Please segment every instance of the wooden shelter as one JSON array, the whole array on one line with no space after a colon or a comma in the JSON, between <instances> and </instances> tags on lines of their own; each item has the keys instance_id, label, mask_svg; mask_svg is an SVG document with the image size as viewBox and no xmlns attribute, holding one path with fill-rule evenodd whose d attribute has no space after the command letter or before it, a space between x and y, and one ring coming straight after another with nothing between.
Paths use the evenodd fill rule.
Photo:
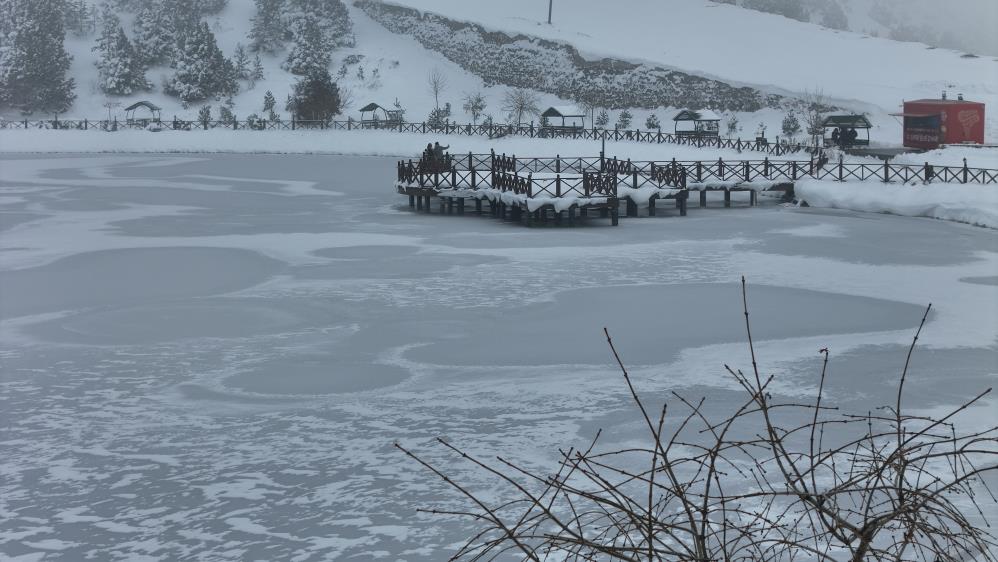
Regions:
<instances>
[{"instance_id":1,"label":"wooden shelter","mask_svg":"<svg viewBox=\"0 0 998 562\"><path fill-rule=\"evenodd\" d=\"M365 124L388 123L398 123L402 122L402 116L405 110L399 109L387 109L373 102L366 105L360 109L361 115L361 123Z\"/></svg>"},{"instance_id":2,"label":"wooden shelter","mask_svg":"<svg viewBox=\"0 0 998 562\"><path fill-rule=\"evenodd\" d=\"M832 136L832 132L838 128L840 132L839 143L854 146L869 146L870 142L869 131L872 127L871 122L863 115L850 114L852 115L834 115L826 117L822 122L822 126L824 133L824 144L828 146L835 143ZM858 135L861 130L866 138L855 138L847 143L842 136L849 130L855 130Z\"/></svg>"},{"instance_id":3,"label":"wooden shelter","mask_svg":"<svg viewBox=\"0 0 998 562\"><path fill-rule=\"evenodd\" d=\"M130 125L137 124L146 125L153 122L161 122L161 108L150 102L143 100L125 108L126 116L126 122Z\"/></svg>"},{"instance_id":4,"label":"wooden shelter","mask_svg":"<svg viewBox=\"0 0 998 562\"><path fill-rule=\"evenodd\" d=\"M675 123L675 135L680 136L713 137L718 137L719 135L721 116L710 110L682 110L672 119Z\"/></svg>"},{"instance_id":5,"label":"wooden shelter","mask_svg":"<svg viewBox=\"0 0 998 562\"><path fill-rule=\"evenodd\" d=\"M551 106L541 114L541 117L547 119L548 126L562 128L578 128L580 129L585 127L585 112L574 106Z\"/></svg>"}]
</instances>

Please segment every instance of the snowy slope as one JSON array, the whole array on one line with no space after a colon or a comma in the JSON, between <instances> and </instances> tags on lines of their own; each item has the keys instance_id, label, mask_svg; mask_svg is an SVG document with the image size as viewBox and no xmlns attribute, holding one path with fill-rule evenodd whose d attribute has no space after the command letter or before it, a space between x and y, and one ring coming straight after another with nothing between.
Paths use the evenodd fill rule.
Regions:
<instances>
[{"instance_id":1,"label":"snowy slope","mask_svg":"<svg viewBox=\"0 0 998 562\"><path fill-rule=\"evenodd\" d=\"M898 110L903 100L938 96L943 89L964 93L969 98L998 108L998 62L991 58L963 58L961 53L827 29L816 25L702 0L673 0L666 5L659 0L620 0L610 8L600 0L579 0L555 5L554 25L546 25L547 3L530 0L510 0L500 3L470 2L463 0L392 0L393 3L440 14L452 19L474 22L492 29L520 33L571 43L588 57L612 57L655 64L788 95L819 87L833 100L848 107L873 113L878 120L889 119L886 114ZM998 138L998 116L994 110L988 117L988 139Z\"/></svg>"}]
</instances>

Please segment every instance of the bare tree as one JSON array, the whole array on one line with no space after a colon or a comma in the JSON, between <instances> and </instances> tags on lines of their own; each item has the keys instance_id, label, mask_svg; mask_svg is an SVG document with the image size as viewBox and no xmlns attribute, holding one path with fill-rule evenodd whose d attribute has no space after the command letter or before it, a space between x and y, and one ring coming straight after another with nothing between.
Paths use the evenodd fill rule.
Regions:
<instances>
[{"instance_id":1,"label":"bare tree","mask_svg":"<svg viewBox=\"0 0 998 562\"><path fill-rule=\"evenodd\" d=\"M806 129L806 133L811 136L814 145L818 146L824 134L823 124L824 118L824 113L831 109L828 105L828 100L822 89L816 88L813 90L807 90L799 97L803 103L803 108L804 124Z\"/></svg>"},{"instance_id":2,"label":"bare tree","mask_svg":"<svg viewBox=\"0 0 998 562\"><path fill-rule=\"evenodd\" d=\"M746 397L720 419L709 419L703 398L694 400L672 393L683 412L676 416L663 404L660 410L647 409L607 330L604 334L648 436L647 445L599 451L600 432L584 448L559 450L561 460L554 474L541 474L498 456L495 461L480 460L441 438L437 443L508 489L507 498L490 503L496 489L478 494L408 449L395 445L468 499L474 507L462 511L429 509L429 513L466 517L480 527L452 559L492 560L512 552L524 560L577 560L678 561L749 560L888 561L995 560L996 538L982 525L975 524L968 512L984 517L978 502L995 500L982 477L998 471L998 426L967 433L957 433L953 418L985 399L990 390L937 417L904 413L903 398L910 359L931 307L926 312L908 351L893 403L877 410L853 415L826 404L825 388L829 351L821 349L822 365L815 399L786 401L775 398L774 376L762 376L753 343L744 278L742 288L746 331L752 366L747 372L724 366Z\"/></svg>"},{"instance_id":3,"label":"bare tree","mask_svg":"<svg viewBox=\"0 0 998 562\"><path fill-rule=\"evenodd\" d=\"M522 123L525 115L535 115L540 113L539 102L539 98L537 94L527 89L516 88L508 90L504 95L502 110L507 113L509 120L518 125Z\"/></svg>"},{"instance_id":4,"label":"bare tree","mask_svg":"<svg viewBox=\"0 0 998 562\"><path fill-rule=\"evenodd\" d=\"M434 97L435 101L435 109L440 109L439 99L440 95L445 91L448 85L448 79L438 68L434 68L428 74L427 78L429 90Z\"/></svg>"},{"instance_id":5,"label":"bare tree","mask_svg":"<svg viewBox=\"0 0 998 562\"><path fill-rule=\"evenodd\" d=\"M464 111L472 116L473 124L477 125L478 120L484 112L487 106L486 100L481 92L465 93L463 107Z\"/></svg>"}]
</instances>

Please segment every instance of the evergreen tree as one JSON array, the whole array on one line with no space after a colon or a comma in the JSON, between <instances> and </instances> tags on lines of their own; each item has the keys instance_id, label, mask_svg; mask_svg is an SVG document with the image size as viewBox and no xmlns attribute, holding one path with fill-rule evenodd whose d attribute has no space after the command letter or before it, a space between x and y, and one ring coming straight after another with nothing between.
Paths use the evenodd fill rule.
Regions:
<instances>
[{"instance_id":1,"label":"evergreen tree","mask_svg":"<svg viewBox=\"0 0 998 562\"><path fill-rule=\"evenodd\" d=\"M69 108L75 98L74 81L66 76L72 60L64 48L65 32L63 13L64 0L8 0L1 7L6 21L1 25L8 30L0 38L0 101L27 113L36 111L61 113Z\"/></svg>"},{"instance_id":2,"label":"evergreen tree","mask_svg":"<svg viewBox=\"0 0 998 562\"><path fill-rule=\"evenodd\" d=\"M321 69L301 79L295 84L293 95L289 95L288 102L286 108L297 120L317 120L328 121L341 112L341 100L338 85L333 81L327 69Z\"/></svg>"},{"instance_id":3,"label":"evergreen tree","mask_svg":"<svg viewBox=\"0 0 998 562\"><path fill-rule=\"evenodd\" d=\"M595 126L599 128L605 128L609 123L609 117L608 113L605 109L601 109L601 110L594 122Z\"/></svg>"},{"instance_id":4,"label":"evergreen tree","mask_svg":"<svg viewBox=\"0 0 998 562\"><path fill-rule=\"evenodd\" d=\"M251 49L256 52L273 53L283 48L285 37L285 29L281 15L284 2L280 0L256 0L256 13L252 21L252 28L249 35L251 42Z\"/></svg>"},{"instance_id":5,"label":"evergreen tree","mask_svg":"<svg viewBox=\"0 0 998 562\"><path fill-rule=\"evenodd\" d=\"M237 120L235 115L230 108L226 105L221 105L219 112L219 120L227 124L231 124Z\"/></svg>"},{"instance_id":6,"label":"evergreen tree","mask_svg":"<svg viewBox=\"0 0 998 562\"><path fill-rule=\"evenodd\" d=\"M174 26L175 18L168 10L168 6L161 2L149 2L137 14L133 24L133 34L134 46L138 56L144 65L148 67L172 62L176 54L177 40Z\"/></svg>"},{"instance_id":7,"label":"evergreen tree","mask_svg":"<svg viewBox=\"0 0 998 562\"><path fill-rule=\"evenodd\" d=\"M294 38L294 44L282 66L286 70L294 74L307 76L318 72L327 70L330 62L330 53L325 45L320 27L315 19L307 18L295 23L292 33Z\"/></svg>"},{"instance_id":8,"label":"evergreen tree","mask_svg":"<svg viewBox=\"0 0 998 562\"><path fill-rule=\"evenodd\" d=\"M79 37L87 36L94 31L89 17L90 9L85 0L65 0L64 24L67 32Z\"/></svg>"},{"instance_id":9,"label":"evergreen tree","mask_svg":"<svg viewBox=\"0 0 998 562\"><path fill-rule=\"evenodd\" d=\"M263 80L265 76L264 74L264 70L260 56L256 53L254 60L252 69L250 77L251 83L254 85L259 81Z\"/></svg>"},{"instance_id":10,"label":"evergreen tree","mask_svg":"<svg viewBox=\"0 0 998 562\"><path fill-rule=\"evenodd\" d=\"M263 111L267 113L271 113L275 110L276 102L272 92L268 90L264 96Z\"/></svg>"},{"instance_id":11,"label":"evergreen tree","mask_svg":"<svg viewBox=\"0 0 998 562\"><path fill-rule=\"evenodd\" d=\"M219 98L234 95L238 90L235 68L231 61L225 58L218 46L214 35L209 28L207 23L203 22L196 27L191 35L182 39L177 60L175 64L176 71L165 87L167 93L178 96L185 103L207 99L211 97Z\"/></svg>"},{"instance_id":12,"label":"evergreen tree","mask_svg":"<svg viewBox=\"0 0 998 562\"><path fill-rule=\"evenodd\" d=\"M627 129L630 127L633 116L626 108L618 115L618 119L616 124L616 128L621 129Z\"/></svg>"},{"instance_id":13,"label":"evergreen tree","mask_svg":"<svg viewBox=\"0 0 998 562\"><path fill-rule=\"evenodd\" d=\"M656 114L650 114L646 120L645 127L650 130L655 129L661 129L661 124Z\"/></svg>"},{"instance_id":14,"label":"evergreen tree","mask_svg":"<svg viewBox=\"0 0 998 562\"><path fill-rule=\"evenodd\" d=\"M452 108L450 102L446 102L444 106L445 107L432 109L427 120L427 124L436 127L442 127L448 122L451 115Z\"/></svg>"},{"instance_id":15,"label":"evergreen tree","mask_svg":"<svg viewBox=\"0 0 998 562\"><path fill-rule=\"evenodd\" d=\"M211 111L211 105L205 105L199 109L198 119L200 122L205 123L212 120Z\"/></svg>"},{"instance_id":16,"label":"evergreen tree","mask_svg":"<svg viewBox=\"0 0 998 562\"><path fill-rule=\"evenodd\" d=\"M93 50L100 53L99 58L96 65L99 71L98 85L102 92L112 95L129 95L136 91L149 89L150 85L146 79L142 62L122 29L120 20L113 12L107 11L104 16L104 28Z\"/></svg>"},{"instance_id":17,"label":"evergreen tree","mask_svg":"<svg viewBox=\"0 0 998 562\"><path fill-rule=\"evenodd\" d=\"M355 42L352 30L352 24L347 9L341 0L287 0L283 13L283 18L288 24L288 28L293 38L297 37L296 30L300 29L306 21L313 21L319 28L320 40L324 51L331 51L337 48L353 46Z\"/></svg>"},{"instance_id":18,"label":"evergreen tree","mask_svg":"<svg viewBox=\"0 0 998 562\"><path fill-rule=\"evenodd\" d=\"M785 136L792 142L795 137L801 132L801 125L793 110L791 110L784 118L782 122L782 130Z\"/></svg>"},{"instance_id":19,"label":"evergreen tree","mask_svg":"<svg viewBox=\"0 0 998 562\"><path fill-rule=\"evenodd\" d=\"M244 46L239 42L236 47L233 59L233 63L237 76L241 79L251 79L251 70L249 66L250 63L248 55Z\"/></svg>"}]
</instances>

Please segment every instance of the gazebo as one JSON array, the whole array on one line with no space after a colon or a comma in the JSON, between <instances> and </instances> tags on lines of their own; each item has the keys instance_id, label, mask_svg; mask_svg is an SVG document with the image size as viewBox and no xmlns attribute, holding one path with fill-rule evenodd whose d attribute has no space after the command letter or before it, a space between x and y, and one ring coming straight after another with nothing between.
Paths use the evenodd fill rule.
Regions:
<instances>
[{"instance_id":1,"label":"gazebo","mask_svg":"<svg viewBox=\"0 0 998 562\"><path fill-rule=\"evenodd\" d=\"M127 124L131 125L136 124L143 125L147 125L151 122L161 122L161 108L148 101L140 101L126 108L125 108ZM136 115L137 111L145 109L143 115Z\"/></svg>"},{"instance_id":2,"label":"gazebo","mask_svg":"<svg viewBox=\"0 0 998 562\"><path fill-rule=\"evenodd\" d=\"M672 119L675 123L675 135L680 136L713 137L719 136L719 126L721 119L719 115L710 110L682 110Z\"/></svg>"},{"instance_id":3,"label":"gazebo","mask_svg":"<svg viewBox=\"0 0 998 562\"><path fill-rule=\"evenodd\" d=\"M541 114L541 117L547 119L550 126L564 128L585 128L585 112L574 106L551 106ZM551 121L554 119L560 119L560 124Z\"/></svg>"},{"instance_id":4,"label":"gazebo","mask_svg":"<svg viewBox=\"0 0 998 562\"><path fill-rule=\"evenodd\" d=\"M854 146L859 145L868 146L870 143L869 131L872 127L871 122L863 115L857 115L834 115L826 117L822 123L824 133L823 137L825 146L829 146L835 144L829 131L835 129L839 129L840 133L839 142L841 144ZM854 130L858 133L860 130L864 131L865 138L858 138L847 141L840 136L850 130Z\"/></svg>"},{"instance_id":5,"label":"gazebo","mask_svg":"<svg viewBox=\"0 0 998 562\"><path fill-rule=\"evenodd\" d=\"M361 115L361 124L391 123L398 123L402 121L402 115L405 111L401 109L387 109L373 102L366 105L360 109Z\"/></svg>"}]
</instances>

